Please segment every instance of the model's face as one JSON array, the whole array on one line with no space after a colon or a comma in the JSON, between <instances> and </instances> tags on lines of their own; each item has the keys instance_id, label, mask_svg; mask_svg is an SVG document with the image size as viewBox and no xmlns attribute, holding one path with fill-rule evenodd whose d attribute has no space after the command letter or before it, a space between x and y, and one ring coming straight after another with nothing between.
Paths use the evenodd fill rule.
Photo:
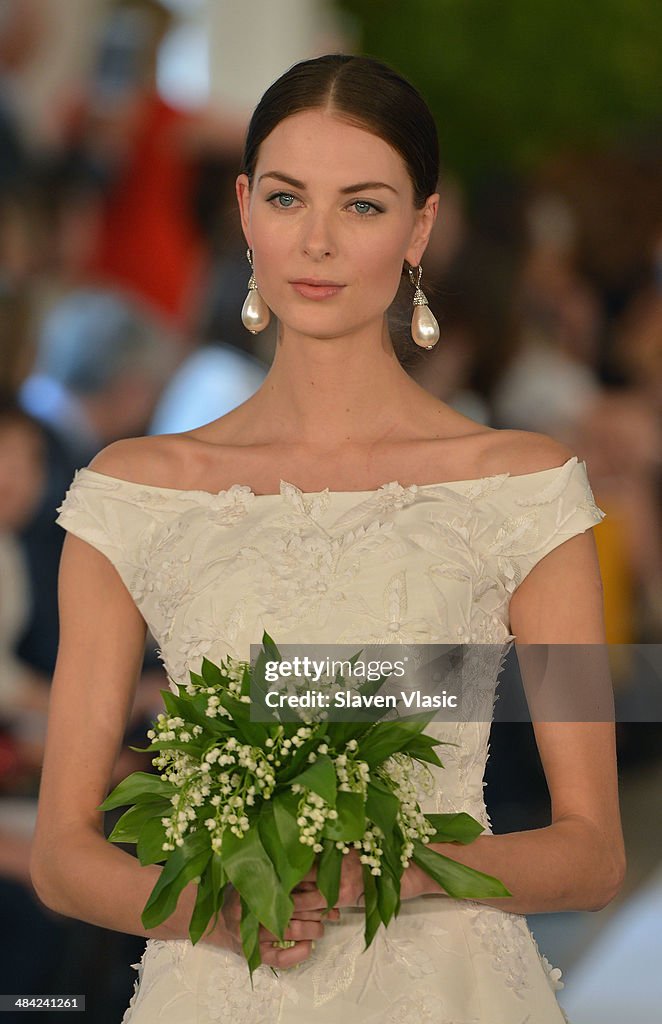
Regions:
<instances>
[{"instance_id":1,"label":"model's face","mask_svg":"<svg viewBox=\"0 0 662 1024\"><path fill-rule=\"evenodd\" d=\"M404 260L415 266L419 263L436 215L438 195L430 196L423 211L414 207L413 185L402 157L380 138L329 113L313 109L285 118L261 144L251 191L245 174L237 178L237 192L245 237L253 252L255 276L261 294L280 321L296 331L321 338L341 336L382 318L398 289ZM301 283L307 281L324 282L320 285Z\"/></svg>"}]
</instances>

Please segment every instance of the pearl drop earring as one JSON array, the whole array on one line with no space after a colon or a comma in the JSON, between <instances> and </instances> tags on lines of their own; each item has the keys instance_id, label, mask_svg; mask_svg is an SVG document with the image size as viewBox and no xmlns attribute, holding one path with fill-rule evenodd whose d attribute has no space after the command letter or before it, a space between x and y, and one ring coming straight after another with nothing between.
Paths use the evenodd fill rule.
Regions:
<instances>
[{"instance_id":1,"label":"pearl drop earring","mask_svg":"<svg viewBox=\"0 0 662 1024\"><path fill-rule=\"evenodd\" d=\"M417 267L409 267L408 271L411 282L415 289L413 300L413 312L411 326L412 338L417 345L428 350L432 349L438 341L440 336L439 324L429 308L428 301L420 286L422 275L422 268L419 264Z\"/></svg>"},{"instance_id":2,"label":"pearl drop earring","mask_svg":"<svg viewBox=\"0 0 662 1024\"><path fill-rule=\"evenodd\" d=\"M252 251L249 247L245 253L251 267L251 274L248 284L248 292L242 308L241 317L244 327L252 333L257 334L268 326L270 319L270 310L258 290L253 269Z\"/></svg>"}]
</instances>

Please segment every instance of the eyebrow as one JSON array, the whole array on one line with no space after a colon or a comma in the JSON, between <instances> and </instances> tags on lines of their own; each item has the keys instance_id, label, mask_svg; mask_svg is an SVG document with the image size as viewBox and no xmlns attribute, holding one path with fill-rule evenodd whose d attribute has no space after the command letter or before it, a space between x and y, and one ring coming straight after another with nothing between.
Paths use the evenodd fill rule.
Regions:
<instances>
[{"instance_id":1,"label":"eyebrow","mask_svg":"<svg viewBox=\"0 0 662 1024\"><path fill-rule=\"evenodd\" d=\"M387 189L396 194L398 194L397 190L392 186L384 182L372 181L366 181L344 187L338 190L342 194L347 194L370 189ZM261 174L258 180L258 183L265 178L274 178L301 190L305 190L306 187L304 183L290 176L278 171L271 171Z\"/></svg>"}]
</instances>

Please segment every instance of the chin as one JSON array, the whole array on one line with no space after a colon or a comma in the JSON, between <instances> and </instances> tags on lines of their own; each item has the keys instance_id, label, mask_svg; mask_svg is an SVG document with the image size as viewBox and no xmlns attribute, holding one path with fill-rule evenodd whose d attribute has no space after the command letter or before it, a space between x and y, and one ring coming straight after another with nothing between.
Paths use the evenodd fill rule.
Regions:
<instances>
[{"instance_id":1,"label":"chin","mask_svg":"<svg viewBox=\"0 0 662 1024\"><path fill-rule=\"evenodd\" d=\"M352 332L356 328L353 324L349 324L321 316L308 315L304 318L298 318L294 317L288 320L278 318L283 327L302 335L320 340L331 340Z\"/></svg>"},{"instance_id":2,"label":"chin","mask_svg":"<svg viewBox=\"0 0 662 1024\"><path fill-rule=\"evenodd\" d=\"M330 310L326 310L307 312L305 316L299 315L294 315L289 318L277 317L282 326L299 334L320 340L333 340L365 330L372 319L378 320L380 325L384 314L376 313L374 318L368 317L358 321L335 314Z\"/></svg>"}]
</instances>

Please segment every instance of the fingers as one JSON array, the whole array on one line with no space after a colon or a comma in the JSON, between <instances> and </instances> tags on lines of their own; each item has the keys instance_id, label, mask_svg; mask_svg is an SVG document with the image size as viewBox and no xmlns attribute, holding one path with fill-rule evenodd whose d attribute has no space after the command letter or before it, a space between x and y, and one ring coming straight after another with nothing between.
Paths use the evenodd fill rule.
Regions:
<instances>
[{"instance_id":1,"label":"fingers","mask_svg":"<svg viewBox=\"0 0 662 1024\"><path fill-rule=\"evenodd\" d=\"M295 910L292 915L293 920L295 918L305 920L338 921L340 914L338 908L332 908L329 910L325 909L307 910Z\"/></svg>"},{"instance_id":2,"label":"fingers","mask_svg":"<svg viewBox=\"0 0 662 1024\"><path fill-rule=\"evenodd\" d=\"M327 909L327 905L326 900L318 888L312 889L300 892L294 891L291 895L294 905L294 912L313 910L322 910Z\"/></svg>"},{"instance_id":3,"label":"fingers","mask_svg":"<svg viewBox=\"0 0 662 1024\"><path fill-rule=\"evenodd\" d=\"M312 944L313 940L307 940L305 941L297 942L295 946L289 947L284 949L273 947L271 942L260 943L260 954L262 963L283 969L295 966L308 958L312 954L313 948Z\"/></svg>"},{"instance_id":4,"label":"fingers","mask_svg":"<svg viewBox=\"0 0 662 1024\"><path fill-rule=\"evenodd\" d=\"M320 921L292 919L284 933L284 939L289 940L301 941L308 940L313 940L321 938L324 933L324 926ZM263 926L260 926L259 937L260 941L277 941L279 938Z\"/></svg>"},{"instance_id":5,"label":"fingers","mask_svg":"<svg viewBox=\"0 0 662 1024\"><path fill-rule=\"evenodd\" d=\"M279 938L263 926L260 927L258 938L262 963L278 968L292 967L311 956L315 941L323 937L325 924L340 920L340 913L337 907L327 908L326 902L320 891L315 887L303 892L292 892L291 896L294 904L292 916L284 935L285 940L293 941L295 945L285 948L272 945ZM235 951L243 955L240 932L240 923L241 911L238 900L230 899L223 909L223 914L227 927L235 942Z\"/></svg>"}]
</instances>

